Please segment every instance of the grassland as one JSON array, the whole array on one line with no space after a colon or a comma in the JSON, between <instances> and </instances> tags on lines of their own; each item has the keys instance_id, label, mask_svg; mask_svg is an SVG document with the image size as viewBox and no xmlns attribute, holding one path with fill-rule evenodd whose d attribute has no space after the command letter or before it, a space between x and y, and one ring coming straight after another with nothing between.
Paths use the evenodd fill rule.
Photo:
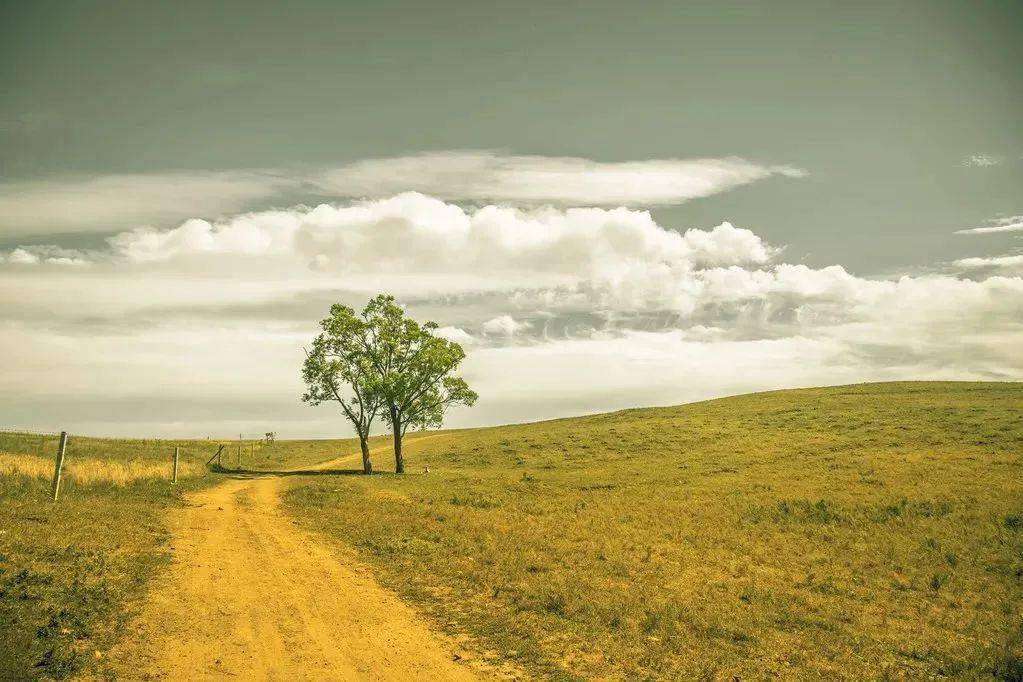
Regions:
<instances>
[{"instance_id":1,"label":"grassland","mask_svg":"<svg viewBox=\"0 0 1023 682\"><path fill-rule=\"evenodd\" d=\"M57 436L0 432L0 680L72 677L101 669L105 652L120 636L153 581L159 577L169 560L167 517L181 507L183 493L221 481L203 466L219 443L202 440L166 441L70 437L60 502L50 501L50 483ZM231 443L222 460L225 467L236 467L239 450L243 467L273 469L285 460L300 465L357 450L353 441L289 441L269 446L247 441ZM170 486L173 447L181 447L178 486Z\"/></svg>"},{"instance_id":2,"label":"grassland","mask_svg":"<svg viewBox=\"0 0 1023 682\"><path fill-rule=\"evenodd\" d=\"M202 477L204 456L210 445L202 440L183 444L178 486L170 486L172 443L149 440L98 439L70 437L60 502L55 505L50 499L50 482L57 436L0 432L0 595L0 679L64 678L93 668L122 630L135 602L145 593L148 583L168 561L167 535L164 523L166 514L181 503L181 492L213 481Z\"/></svg>"},{"instance_id":3,"label":"grassland","mask_svg":"<svg viewBox=\"0 0 1023 682\"><path fill-rule=\"evenodd\" d=\"M381 582L416 604L473 655L509 661L538 676L550 678L808 678L1023 678L1023 384L912 383L851 386L750 395L678 407L637 410L526 425L446 432L407 442L408 475L290 477L285 506L298 522L324 539L355 549ZM181 493L221 481L203 467L218 442L71 438L66 483L60 504L50 502L48 474L56 436L0 434L0 679L61 678L101 671L103 657L170 560L166 520L183 504ZM228 442L222 465L267 471L305 466L357 452L355 442L341 441ZM168 485L173 446L182 447L182 481ZM375 439L374 467L383 472L391 463L384 439Z\"/></svg>"},{"instance_id":4,"label":"grassland","mask_svg":"<svg viewBox=\"0 0 1023 682\"><path fill-rule=\"evenodd\" d=\"M356 549L385 584L417 604L452 635L468 634L482 656L511 659L536 675L558 678L809 678L1022 678L1023 658L1023 384L895 383L765 393L668 408L633 410L589 417L453 433L409 446L410 471L432 470L426 475L318 478L290 490L286 507L308 528Z\"/></svg>"}]
</instances>

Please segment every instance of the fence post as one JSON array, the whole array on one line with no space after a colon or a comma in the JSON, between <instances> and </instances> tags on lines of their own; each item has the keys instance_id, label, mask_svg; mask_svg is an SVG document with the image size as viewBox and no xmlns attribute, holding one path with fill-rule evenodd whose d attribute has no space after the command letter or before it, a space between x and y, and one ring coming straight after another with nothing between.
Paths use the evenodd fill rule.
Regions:
<instances>
[{"instance_id":1,"label":"fence post","mask_svg":"<svg viewBox=\"0 0 1023 682\"><path fill-rule=\"evenodd\" d=\"M60 435L58 449L55 461L55 466L52 484L52 496L54 503L58 499L62 468L65 456L67 441L67 431L62 431Z\"/></svg>"},{"instance_id":2,"label":"fence post","mask_svg":"<svg viewBox=\"0 0 1023 682\"><path fill-rule=\"evenodd\" d=\"M174 450L173 467L173 476L172 483L177 484L178 474L179 450L179 446L175 446Z\"/></svg>"},{"instance_id":3,"label":"fence post","mask_svg":"<svg viewBox=\"0 0 1023 682\"><path fill-rule=\"evenodd\" d=\"M215 458L217 462L216 466L222 469L221 454L223 452L225 445L221 444L216 452L209 459L206 463L206 466L210 466L213 462Z\"/></svg>"}]
</instances>

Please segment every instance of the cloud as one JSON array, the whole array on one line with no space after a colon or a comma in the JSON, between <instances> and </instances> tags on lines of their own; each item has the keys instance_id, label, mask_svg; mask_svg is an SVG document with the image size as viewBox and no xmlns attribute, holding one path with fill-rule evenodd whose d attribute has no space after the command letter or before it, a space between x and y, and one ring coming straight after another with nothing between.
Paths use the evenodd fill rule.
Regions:
<instances>
[{"instance_id":1,"label":"cloud","mask_svg":"<svg viewBox=\"0 0 1023 682\"><path fill-rule=\"evenodd\" d=\"M341 195L375 197L410 191L417 191L446 199L589 206L646 206L671 205L719 193L772 176L803 177L807 173L795 167L757 164L738 157L652 160L624 162L599 162L583 158L503 155L494 152L458 151L362 161L323 174L324 187Z\"/></svg>"},{"instance_id":2,"label":"cloud","mask_svg":"<svg viewBox=\"0 0 1023 682\"><path fill-rule=\"evenodd\" d=\"M140 264L179 261L210 255L284 260L326 274L344 275L350 287L358 278L376 280L389 275L392 287L403 280L419 290L428 282L430 291L455 291L473 287L570 286L583 283L624 305L643 305L653 297L679 301L689 296L687 271L703 268L767 263L777 252L753 232L724 223L710 230L691 229L682 234L658 225L648 212L622 208L519 209L492 205L468 209L411 191L386 199L243 214L216 223L193 218L172 229L137 228L108 239L114 257Z\"/></svg>"},{"instance_id":3,"label":"cloud","mask_svg":"<svg viewBox=\"0 0 1023 682\"><path fill-rule=\"evenodd\" d=\"M170 228L142 228L121 232L102 253L30 245L6 253L0 269L0 411L25 427L34 416L61 421L38 423L38 428L72 428L84 432L183 435L210 428L216 433L280 431L295 436L337 434L339 421L331 411L299 407L301 350L332 301L360 307L376 291L395 291L414 317L440 322L439 333L467 346L466 377L482 396L478 408L452 416L455 425L516 421L646 404L665 404L749 390L882 379L1023 379L1023 281L1015 255L961 260L968 277L951 274L878 278L862 277L837 264L822 268L784 261L784 252L748 229L724 223L709 229L676 230L660 224L647 212L630 208L466 207L415 192L387 198L243 213L215 220L192 218ZM58 407L37 377L58 370L67 388ZM223 410L200 420L186 403L198 393ZM90 261L89 267L46 267L47 258ZM237 395L261 396L241 405Z\"/></svg>"},{"instance_id":4,"label":"cloud","mask_svg":"<svg viewBox=\"0 0 1023 682\"><path fill-rule=\"evenodd\" d=\"M493 336L512 337L530 328L531 324L527 322L520 322L506 314L491 319L486 321L482 324L482 329L483 333L489 336Z\"/></svg>"},{"instance_id":5,"label":"cloud","mask_svg":"<svg viewBox=\"0 0 1023 682\"><path fill-rule=\"evenodd\" d=\"M451 200L599 206L652 206L671 205L716 194L772 176L803 177L806 171L789 166L757 164L738 157L652 160L609 163L580 158L506 155L488 151L455 151L404 157L364 160L336 167L218 171L180 171L160 173L83 176L0 183L0 225L7 234L19 235L74 232L112 232L142 225L159 227L189 218L215 219L222 215L329 196L340 198L381 198L414 190Z\"/></svg>"},{"instance_id":6,"label":"cloud","mask_svg":"<svg viewBox=\"0 0 1023 682\"><path fill-rule=\"evenodd\" d=\"M989 167L999 165L1003 162L1003 158L993 156L986 154L975 154L965 158L962 162L963 167Z\"/></svg>"},{"instance_id":7,"label":"cloud","mask_svg":"<svg viewBox=\"0 0 1023 682\"><path fill-rule=\"evenodd\" d=\"M262 255L287 252L291 247L295 233L302 224L302 218L316 219L312 212L294 210L243 214L215 224L200 218L189 219L175 228L162 230L151 227L139 227L107 239L114 253L129 261L141 263L168 260L181 255L218 254Z\"/></svg>"},{"instance_id":8,"label":"cloud","mask_svg":"<svg viewBox=\"0 0 1023 682\"><path fill-rule=\"evenodd\" d=\"M910 292L926 292L904 304L935 314L937 303L957 300L979 285L971 279L935 278L870 279L855 276L838 265L819 268L776 261L782 253L751 231L725 223L708 230L692 229L680 233L657 224L648 212L623 208L517 209L492 205L468 209L416 193L405 193L387 199L249 213L214 222L193 218L171 229L138 228L109 238L111 253L94 257L108 266L200 281L209 268L241 285L243 300L208 301L217 315L228 309L250 319L260 300L244 300L245 292L261 290L300 294L312 301L326 301L343 294L357 300L363 291L386 290L429 304L454 335L476 326L491 343L523 335L538 340L585 337L609 331L686 329L695 326L722 330L721 337L743 338L770 337L879 319L881 311ZM961 260L957 267L1013 274L1016 257ZM268 320L296 304L283 299L266 304ZM231 291L220 283L205 296ZM75 254L50 252L48 256L75 258ZM164 296L158 282L148 288ZM989 300L971 304L990 308ZM173 309L188 309L188 300Z\"/></svg>"},{"instance_id":9,"label":"cloud","mask_svg":"<svg viewBox=\"0 0 1023 682\"><path fill-rule=\"evenodd\" d=\"M21 265L26 264L34 264L39 262L40 258L35 254L30 252L23 248L16 248L6 256L6 261L13 264L17 264Z\"/></svg>"},{"instance_id":10,"label":"cloud","mask_svg":"<svg viewBox=\"0 0 1023 682\"><path fill-rule=\"evenodd\" d=\"M968 269L985 269L994 270L1011 273L1018 273L1023 274L1023 254L1017 255L1006 255L990 257L973 257L956 260L954 264L960 267Z\"/></svg>"},{"instance_id":11,"label":"cloud","mask_svg":"<svg viewBox=\"0 0 1023 682\"><path fill-rule=\"evenodd\" d=\"M81 251L70 249L65 249L55 245L20 246L5 254L0 251L0 263L5 262L16 265L33 265L40 264L65 265L84 265L90 262L88 256Z\"/></svg>"},{"instance_id":12,"label":"cloud","mask_svg":"<svg viewBox=\"0 0 1023 682\"><path fill-rule=\"evenodd\" d=\"M1009 217L998 218L990 220L988 225L984 226L960 230L956 231L956 234L977 234L1000 233L1023 231L1023 216L1013 216Z\"/></svg>"},{"instance_id":13,"label":"cloud","mask_svg":"<svg viewBox=\"0 0 1023 682\"><path fill-rule=\"evenodd\" d=\"M447 340L464 345L470 345L475 342L475 338L463 329L453 326L444 326L439 328L435 331L436 335Z\"/></svg>"},{"instance_id":14,"label":"cloud","mask_svg":"<svg viewBox=\"0 0 1023 682\"><path fill-rule=\"evenodd\" d=\"M241 209L253 200L274 195L284 186L294 182L270 171L214 172L191 172L158 174L131 174L60 178L40 181L0 183L0 225L7 234L27 234L52 232L113 231L133 224L172 221L196 215L214 216Z\"/></svg>"}]
</instances>

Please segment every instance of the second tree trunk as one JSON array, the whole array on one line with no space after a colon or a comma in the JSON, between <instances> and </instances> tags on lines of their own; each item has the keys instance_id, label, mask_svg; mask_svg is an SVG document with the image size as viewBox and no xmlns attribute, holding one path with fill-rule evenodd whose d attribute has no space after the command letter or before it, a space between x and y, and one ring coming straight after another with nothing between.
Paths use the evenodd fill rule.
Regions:
<instances>
[{"instance_id":1,"label":"second tree trunk","mask_svg":"<svg viewBox=\"0 0 1023 682\"><path fill-rule=\"evenodd\" d=\"M395 472L399 474L404 474L404 464L402 452L402 440L401 427L395 419L392 428L394 445L395 463Z\"/></svg>"}]
</instances>

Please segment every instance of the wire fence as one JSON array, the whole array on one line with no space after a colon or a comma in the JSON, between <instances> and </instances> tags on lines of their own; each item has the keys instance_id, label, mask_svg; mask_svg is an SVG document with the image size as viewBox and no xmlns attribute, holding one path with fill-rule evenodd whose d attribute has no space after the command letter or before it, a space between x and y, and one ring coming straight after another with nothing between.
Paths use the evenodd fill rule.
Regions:
<instances>
[{"instance_id":1,"label":"wire fence","mask_svg":"<svg viewBox=\"0 0 1023 682\"><path fill-rule=\"evenodd\" d=\"M176 484L180 476L195 476L210 470L238 470L257 463L257 456L268 451L276 451L273 432L239 433L236 438L191 438L187 439L157 438L114 438L78 436L62 430L0 426L0 479L11 477L33 479L50 478L52 483L52 497L55 502L60 495L62 479L86 485L105 483L124 486L134 481L149 479L163 479Z\"/></svg>"},{"instance_id":2,"label":"wire fence","mask_svg":"<svg viewBox=\"0 0 1023 682\"><path fill-rule=\"evenodd\" d=\"M42 429L38 428L27 428L16 426L0 426L0 435L25 435L47 437L57 437L63 432L85 438L119 440L158 441L171 443L176 442L183 442L206 441L212 442L251 441L263 441L272 442L280 437L276 431L254 432L247 432L217 436L210 434L203 436L174 437L168 436L160 437L110 436L79 434L59 428Z\"/></svg>"},{"instance_id":3,"label":"wire fence","mask_svg":"<svg viewBox=\"0 0 1023 682\"><path fill-rule=\"evenodd\" d=\"M20 434L46 436L57 436L62 431L59 429L45 429L45 430L14 427L0 427L0 434Z\"/></svg>"}]
</instances>

